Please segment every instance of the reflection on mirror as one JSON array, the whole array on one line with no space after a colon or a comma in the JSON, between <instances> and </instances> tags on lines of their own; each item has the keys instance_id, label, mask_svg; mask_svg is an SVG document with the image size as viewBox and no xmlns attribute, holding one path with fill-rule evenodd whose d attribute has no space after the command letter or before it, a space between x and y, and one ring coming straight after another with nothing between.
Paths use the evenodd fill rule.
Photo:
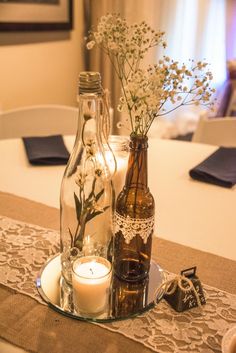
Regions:
<instances>
[{"instance_id":1,"label":"reflection on mirror","mask_svg":"<svg viewBox=\"0 0 236 353\"><path fill-rule=\"evenodd\" d=\"M73 294L73 288L65 282L61 275L60 255L57 255L49 260L42 269L37 279L37 286L39 293L43 299L47 302L49 306L63 314L81 320L87 320L101 322L128 318L139 314L149 309L154 306L154 295L157 288L162 284L165 279L164 273L160 266L152 260L149 276L143 280L138 282L128 282L118 279L114 274L112 275L109 288L107 288L107 275L99 279L99 286L101 290L105 289L107 296L99 296L98 289L91 288L91 300L97 300L96 296L99 300L100 305L103 298L102 304L106 303L102 310L92 310L97 308L96 303L89 304L89 300L81 312L78 303L82 304L80 300L85 298L77 286ZM88 287L86 283L86 291Z\"/></svg>"}]
</instances>

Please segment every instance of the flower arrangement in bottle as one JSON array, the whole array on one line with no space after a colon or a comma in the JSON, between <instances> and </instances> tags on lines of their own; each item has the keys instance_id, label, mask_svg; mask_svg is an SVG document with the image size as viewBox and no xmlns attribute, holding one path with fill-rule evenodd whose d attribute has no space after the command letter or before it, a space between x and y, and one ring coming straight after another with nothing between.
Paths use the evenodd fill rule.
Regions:
<instances>
[{"instance_id":1,"label":"flower arrangement in bottle","mask_svg":"<svg viewBox=\"0 0 236 353\"><path fill-rule=\"evenodd\" d=\"M128 24L127 21L116 14L110 14L101 17L96 30L90 30L88 37L87 48L90 50L96 46L100 48L108 56L121 85L121 95L118 110L127 114L127 119L132 134L146 136L154 120L169 113L174 110L182 106L195 105L201 104L205 107L212 107L211 95L216 91L211 87L210 82L213 77L206 62L190 60L188 64L180 63L172 59L167 56L163 56L158 62L150 66L146 69L142 68L143 60L147 52L154 47L160 46L165 49L167 45L164 39L164 32L153 30L144 20L140 23Z\"/></svg>"},{"instance_id":2,"label":"flower arrangement in bottle","mask_svg":"<svg viewBox=\"0 0 236 353\"><path fill-rule=\"evenodd\" d=\"M152 242L152 237L154 226L155 204L154 199L148 187L147 172L147 154L148 140L147 135L154 121L159 118L183 106L200 104L206 107L212 107L211 95L216 91L209 85L213 77L206 62L189 60L190 67L165 56L146 69L142 66L146 53L152 48L159 46L166 48L166 43L164 39L164 32L153 30L144 20L140 23L129 24L126 20L115 14L110 14L101 17L96 29L89 32L87 46L89 50L97 46L108 56L121 85L121 96L117 109L125 115L130 131L130 153L125 184L116 201L116 209L114 219L114 270L117 276L128 281L138 281L148 276L150 266Z\"/></svg>"}]
</instances>

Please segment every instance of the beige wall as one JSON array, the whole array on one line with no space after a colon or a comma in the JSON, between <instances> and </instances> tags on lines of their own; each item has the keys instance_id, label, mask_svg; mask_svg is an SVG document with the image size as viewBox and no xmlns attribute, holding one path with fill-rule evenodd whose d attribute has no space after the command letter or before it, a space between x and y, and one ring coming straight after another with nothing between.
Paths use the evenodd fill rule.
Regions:
<instances>
[{"instance_id":1,"label":"beige wall","mask_svg":"<svg viewBox=\"0 0 236 353\"><path fill-rule=\"evenodd\" d=\"M76 105L76 90L78 75L79 71L83 70L84 40L83 42L83 15L82 0L74 0L74 30L66 32L54 32L14 33L0 32L0 110L5 110L27 105L40 104L55 104Z\"/></svg>"}]
</instances>

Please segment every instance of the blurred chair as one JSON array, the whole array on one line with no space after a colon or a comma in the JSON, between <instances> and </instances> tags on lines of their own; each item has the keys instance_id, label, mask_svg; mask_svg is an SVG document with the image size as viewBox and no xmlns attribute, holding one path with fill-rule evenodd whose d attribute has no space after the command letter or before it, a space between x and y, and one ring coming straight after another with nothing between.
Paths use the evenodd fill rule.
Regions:
<instances>
[{"instance_id":1,"label":"blurred chair","mask_svg":"<svg viewBox=\"0 0 236 353\"><path fill-rule=\"evenodd\" d=\"M192 138L192 142L197 142L201 143L221 146L228 147L236 147L236 118L232 117L220 117L216 118L208 117L205 112L200 115L199 121L195 131Z\"/></svg>"},{"instance_id":2,"label":"blurred chair","mask_svg":"<svg viewBox=\"0 0 236 353\"><path fill-rule=\"evenodd\" d=\"M228 79L224 84L219 93L218 92L217 100L219 103L215 116L218 117L224 117L228 115L229 116L230 107L233 94L233 88L232 81L231 83Z\"/></svg>"},{"instance_id":3,"label":"blurred chair","mask_svg":"<svg viewBox=\"0 0 236 353\"><path fill-rule=\"evenodd\" d=\"M0 139L16 138L30 136L42 136L62 134L65 135L72 135L76 134L77 129L78 109L74 107L59 105L38 105L25 107L12 110L4 111L0 113Z\"/></svg>"}]
</instances>

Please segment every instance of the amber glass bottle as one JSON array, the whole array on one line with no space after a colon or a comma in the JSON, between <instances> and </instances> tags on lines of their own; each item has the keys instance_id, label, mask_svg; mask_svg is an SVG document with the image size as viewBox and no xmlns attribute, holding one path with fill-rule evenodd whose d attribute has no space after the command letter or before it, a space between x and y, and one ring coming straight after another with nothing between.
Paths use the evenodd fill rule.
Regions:
<instances>
[{"instance_id":1,"label":"amber glass bottle","mask_svg":"<svg viewBox=\"0 0 236 353\"><path fill-rule=\"evenodd\" d=\"M129 281L135 281L143 279L148 275L150 266L152 242L152 237L154 226L154 220L155 208L154 199L148 188L147 154L148 142L147 137L131 135L130 150L125 186L118 196L116 204L116 209L114 219L115 228L114 245L114 261L113 265L115 274L121 279Z\"/></svg>"},{"instance_id":2,"label":"amber glass bottle","mask_svg":"<svg viewBox=\"0 0 236 353\"><path fill-rule=\"evenodd\" d=\"M148 293L149 277L147 277L141 281L129 282L121 280L114 275L112 280L111 303L111 312L113 317L120 318L126 318L133 315L140 313L147 307L148 301Z\"/></svg>"}]
</instances>

